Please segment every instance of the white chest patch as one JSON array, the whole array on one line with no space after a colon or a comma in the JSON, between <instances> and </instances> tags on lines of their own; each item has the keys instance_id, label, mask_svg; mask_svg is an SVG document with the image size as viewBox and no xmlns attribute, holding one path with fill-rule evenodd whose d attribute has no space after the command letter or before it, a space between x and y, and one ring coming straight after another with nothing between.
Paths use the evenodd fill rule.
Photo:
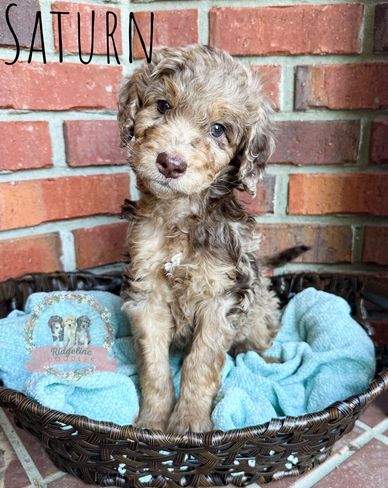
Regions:
<instances>
[{"instance_id":1,"label":"white chest patch","mask_svg":"<svg viewBox=\"0 0 388 488\"><path fill-rule=\"evenodd\" d=\"M168 277L172 277L173 272L174 268L180 264L182 259L183 253L181 252L172 257L170 261L164 264L164 269L167 276Z\"/></svg>"}]
</instances>

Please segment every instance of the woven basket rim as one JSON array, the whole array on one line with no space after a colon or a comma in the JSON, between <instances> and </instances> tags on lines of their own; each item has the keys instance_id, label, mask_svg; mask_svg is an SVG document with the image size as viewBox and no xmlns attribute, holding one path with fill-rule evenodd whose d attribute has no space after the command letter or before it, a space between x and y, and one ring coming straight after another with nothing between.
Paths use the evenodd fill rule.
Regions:
<instances>
[{"instance_id":1,"label":"woven basket rim","mask_svg":"<svg viewBox=\"0 0 388 488\"><path fill-rule=\"evenodd\" d=\"M200 447L213 447L232 441L247 441L261 435L271 436L281 433L298 431L322 423L336 421L348 415L356 409L365 406L373 401L379 394L388 389L388 367L379 372L364 392L349 397L345 400L336 402L322 410L296 417L290 416L279 418L274 418L263 424L225 431L216 430L204 433L171 434L149 429L140 429L131 425L122 426L114 423L94 420L84 416L65 413L45 407L18 391L0 386L0 401L16 410L21 409L24 413L31 412L31 414L43 417L45 423L56 422L72 425L77 428L91 430L97 433L110 436L114 440L126 440L154 444ZM1 285L33 280L37 276L50 277L67 275L72 276L96 277L102 279L111 279L116 277L120 274L116 272L102 274L98 274L87 272L62 272L29 274L19 278L5 281ZM359 278L363 276L367 278L379 277L378 273L374 275L369 274L341 273L298 272L296 273L286 273L277 277L319 276L321 278L339 276L347 278Z\"/></svg>"}]
</instances>

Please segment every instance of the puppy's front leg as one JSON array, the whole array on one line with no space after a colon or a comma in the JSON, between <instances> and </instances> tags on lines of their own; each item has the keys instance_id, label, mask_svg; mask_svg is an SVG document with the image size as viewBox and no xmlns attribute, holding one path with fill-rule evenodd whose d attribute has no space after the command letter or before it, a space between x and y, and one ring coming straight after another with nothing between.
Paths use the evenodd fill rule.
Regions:
<instances>
[{"instance_id":1,"label":"puppy's front leg","mask_svg":"<svg viewBox=\"0 0 388 488\"><path fill-rule=\"evenodd\" d=\"M134 341L138 362L141 393L141 403L140 412L136 422L137 427L159 430L165 430L166 424L172 409L174 400L174 392L169 363L169 349L172 332L172 323L169 309L167 305L159 302L151 297L139 303L125 302L124 309L128 315L131 322Z\"/></svg>"},{"instance_id":2,"label":"puppy's front leg","mask_svg":"<svg viewBox=\"0 0 388 488\"><path fill-rule=\"evenodd\" d=\"M182 369L180 397L171 415L167 430L173 433L200 432L212 430L210 417L213 401L219 388L221 372L226 358L226 353L232 344L233 331L226 317L226 307L225 300L216 300L202 304L195 318L195 330L193 343L190 352L184 361Z\"/></svg>"}]
</instances>

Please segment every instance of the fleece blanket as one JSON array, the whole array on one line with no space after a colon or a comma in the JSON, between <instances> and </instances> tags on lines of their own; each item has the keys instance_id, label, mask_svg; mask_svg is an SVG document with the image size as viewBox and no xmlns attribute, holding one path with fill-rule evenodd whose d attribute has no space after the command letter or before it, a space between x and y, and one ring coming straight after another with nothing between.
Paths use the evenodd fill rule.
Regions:
<instances>
[{"instance_id":1,"label":"fleece blanket","mask_svg":"<svg viewBox=\"0 0 388 488\"><path fill-rule=\"evenodd\" d=\"M23 311L13 311L7 318L0 320L0 377L5 387L19 390L43 405L66 413L84 415L96 420L108 421L123 425L133 423L139 410L139 394L136 361L130 327L125 314L121 311L122 299L110 293L98 291L86 292L66 292L37 293L30 296ZM333 403L365 390L375 373L375 359L373 343L357 322L352 319L349 305L341 298L309 287L294 297L284 309L281 328L268 355L279 359L278 363L268 363L255 352L240 353L235 359L227 355L220 389L214 403L212 419L214 429L227 430L261 424L273 418L289 415L296 416L318 411ZM170 363L177 395L179 391L180 372L183 359L180 354L172 354Z\"/></svg>"}]
</instances>

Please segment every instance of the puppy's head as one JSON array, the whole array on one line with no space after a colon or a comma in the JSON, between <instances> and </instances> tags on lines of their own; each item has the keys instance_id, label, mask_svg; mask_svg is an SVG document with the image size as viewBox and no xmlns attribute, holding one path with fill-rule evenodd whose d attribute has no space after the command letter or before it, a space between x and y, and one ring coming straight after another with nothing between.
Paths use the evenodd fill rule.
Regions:
<instances>
[{"instance_id":1,"label":"puppy's head","mask_svg":"<svg viewBox=\"0 0 388 488\"><path fill-rule=\"evenodd\" d=\"M48 322L48 324L51 330L52 334L58 337L60 336L63 330L63 322L61 317L59 316L51 316Z\"/></svg>"},{"instance_id":2,"label":"puppy's head","mask_svg":"<svg viewBox=\"0 0 388 488\"><path fill-rule=\"evenodd\" d=\"M63 326L71 330L75 330L77 325L76 319L72 316L68 316L63 319Z\"/></svg>"},{"instance_id":3,"label":"puppy's head","mask_svg":"<svg viewBox=\"0 0 388 488\"><path fill-rule=\"evenodd\" d=\"M90 325L90 321L89 317L85 315L85 316L78 317L77 320L78 329L86 331L89 327Z\"/></svg>"},{"instance_id":4,"label":"puppy's head","mask_svg":"<svg viewBox=\"0 0 388 488\"><path fill-rule=\"evenodd\" d=\"M171 198L178 194L189 195L203 192L230 167L236 184L253 195L260 175L273 148L273 140L269 116L271 109L261 94L261 86L256 74L247 67L237 62L224 51L208 47L190 46L182 48L164 48L156 51L150 64L143 64L127 81L120 92L118 117L122 143L130 149L130 163L136 174L140 188L162 198Z\"/></svg>"}]
</instances>

